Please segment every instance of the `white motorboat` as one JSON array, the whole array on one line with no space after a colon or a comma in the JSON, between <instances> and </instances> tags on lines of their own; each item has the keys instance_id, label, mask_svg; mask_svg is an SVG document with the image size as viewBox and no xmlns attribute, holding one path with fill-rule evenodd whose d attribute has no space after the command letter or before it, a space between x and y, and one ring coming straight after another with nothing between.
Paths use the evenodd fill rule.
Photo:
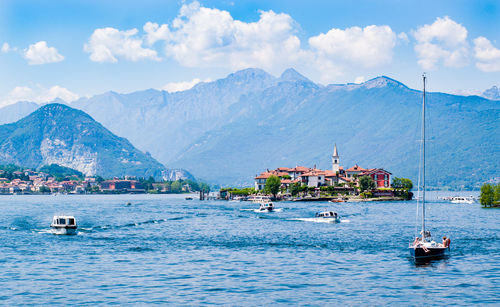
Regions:
<instances>
[{"instance_id":1,"label":"white motorboat","mask_svg":"<svg viewBox=\"0 0 500 307\"><path fill-rule=\"evenodd\" d=\"M340 222L340 218L336 212L330 211L327 211L323 212L317 212L315 216L316 218L320 218L325 219L332 220L332 222Z\"/></svg>"},{"instance_id":2,"label":"white motorboat","mask_svg":"<svg viewBox=\"0 0 500 307\"><path fill-rule=\"evenodd\" d=\"M262 202L258 210L261 211L270 212L274 211L274 204L271 202Z\"/></svg>"},{"instance_id":3,"label":"white motorboat","mask_svg":"<svg viewBox=\"0 0 500 307\"><path fill-rule=\"evenodd\" d=\"M74 216L54 216L52 222L50 226L52 228L52 232L55 234L68 235L76 234L77 228L78 228L76 220Z\"/></svg>"},{"instance_id":4,"label":"white motorboat","mask_svg":"<svg viewBox=\"0 0 500 307\"><path fill-rule=\"evenodd\" d=\"M453 197L450 199L451 203L462 204L471 204L475 203L475 199L471 196L467 197L457 196Z\"/></svg>"}]
</instances>

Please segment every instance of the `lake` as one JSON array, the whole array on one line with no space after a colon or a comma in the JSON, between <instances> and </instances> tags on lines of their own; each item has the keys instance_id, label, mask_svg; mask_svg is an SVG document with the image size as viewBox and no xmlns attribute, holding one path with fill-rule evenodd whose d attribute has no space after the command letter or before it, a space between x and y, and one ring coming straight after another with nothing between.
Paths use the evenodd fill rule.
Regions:
<instances>
[{"instance_id":1,"label":"lake","mask_svg":"<svg viewBox=\"0 0 500 307\"><path fill-rule=\"evenodd\" d=\"M500 210L480 208L479 204L468 205L434 201L429 202L427 226L438 240L441 235L451 236L451 254L449 258L424 264L415 264L409 256L408 244L415 236L416 202L317 203L282 202L275 205L284 211L271 213L254 213L255 204L243 202L184 200L185 195L105 195L59 196L0 196L0 305L45 304L118 304L122 305L153 304L193 305L208 304L243 305L321 305L346 304L443 305L500 304ZM74 236L51 235L49 225L54 214L73 214L77 219L80 231ZM336 210L343 219L341 223L320 223L309 220L319 210Z\"/></svg>"}]
</instances>

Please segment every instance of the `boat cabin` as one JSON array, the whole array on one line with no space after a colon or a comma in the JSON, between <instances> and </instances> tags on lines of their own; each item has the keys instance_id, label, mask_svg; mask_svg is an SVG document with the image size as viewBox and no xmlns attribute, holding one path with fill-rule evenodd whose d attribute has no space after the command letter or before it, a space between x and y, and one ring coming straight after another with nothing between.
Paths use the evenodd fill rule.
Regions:
<instances>
[{"instance_id":1,"label":"boat cabin","mask_svg":"<svg viewBox=\"0 0 500 307\"><path fill-rule=\"evenodd\" d=\"M51 227L76 227L76 220L74 216L54 216L53 219Z\"/></svg>"},{"instance_id":2,"label":"boat cabin","mask_svg":"<svg viewBox=\"0 0 500 307\"><path fill-rule=\"evenodd\" d=\"M338 216L339 215L335 212L331 212L332 211L328 212L320 212L316 213L316 217L325 218L337 218Z\"/></svg>"},{"instance_id":3,"label":"boat cabin","mask_svg":"<svg viewBox=\"0 0 500 307\"><path fill-rule=\"evenodd\" d=\"M273 210L274 206L272 202L264 202L266 203L261 203L260 206L260 210Z\"/></svg>"}]
</instances>

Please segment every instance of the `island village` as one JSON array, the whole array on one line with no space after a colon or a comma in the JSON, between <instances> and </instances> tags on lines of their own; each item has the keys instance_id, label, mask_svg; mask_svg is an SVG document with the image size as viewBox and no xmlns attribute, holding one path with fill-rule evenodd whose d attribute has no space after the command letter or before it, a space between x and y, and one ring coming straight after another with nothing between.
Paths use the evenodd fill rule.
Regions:
<instances>
[{"instance_id":1,"label":"island village","mask_svg":"<svg viewBox=\"0 0 500 307\"><path fill-rule=\"evenodd\" d=\"M328 200L339 201L358 200L392 200L411 199L412 182L408 179L400 178L394 178L395 186L391 184L391 173L383 168L364 168L356 164L347 169L340 165L340 156L335 143L331 160L332 166L330 170L324 170L313 167L298 166L292 167L279 167L273 170L267 170L255 176L254 189L221 189L221 197L228 199L236 199L240 200L255 199L250 194L263 196L267 195L277 200L323 201ZM274 178L276 188L274 192L269 182L270 178Z\"/></svg>"}]
</instances>

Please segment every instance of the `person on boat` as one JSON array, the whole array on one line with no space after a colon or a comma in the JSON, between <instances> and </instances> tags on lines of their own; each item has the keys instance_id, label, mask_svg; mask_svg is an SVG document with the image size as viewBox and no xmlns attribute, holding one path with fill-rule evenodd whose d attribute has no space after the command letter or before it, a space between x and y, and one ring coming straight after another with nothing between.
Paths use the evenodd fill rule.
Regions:
<instances>
[{"instance_id":1,"label":"person on boat","mask_svg":"<svg viewBox=\"0 0 500 307\"><path fill-rule=\"evenodd\" d=\"M415 240L414 240L412 245L415 247L419 247L417 246L420 245L420 238L418 237L416 237Z\"/></svg>"},{"instance_id":2,"label":"person on boat","mask_svg":"<svg viewBox=\"0 0 500 307\"><path fill-rule=\"evenodd\" d=\"M447 241L447 237L446 236L443 236L442 240L443 239L441 244L439 245L442 247L446 247Z\"/></svg>"},{"instance_id":3,"label":"person on boat","mask_svg":"<svg viewBox=\"0 0 500 307\"><path fill-rule=\"evenodd\" d=\"M446 248L449 248L451 242L450 238L448 238L445 236L443 236L443 240L441 244L439 245Z\"/></svg>"},{"instance_id":4,"label":"person on boat","mask_svg":"<svg viewBox=\"0 0 500 307\"><path fill-rule=\"evenodd\" d=\"M421 247L426 253L430 251L429 250L424 244L423 245L421 239L418 237L416 237L413 243L413 248Z\"/></svg>"},{"instance_id":5,"label":"person on boat","mask_svg":"<svg viewBox=\"0 0 500 307\"><path fill-rule=\"evenodd\" d=\"M449 248L451 243L451 239L450 238L446 238L444 245L444 247Z\"/></svg>"}]
</instances>

